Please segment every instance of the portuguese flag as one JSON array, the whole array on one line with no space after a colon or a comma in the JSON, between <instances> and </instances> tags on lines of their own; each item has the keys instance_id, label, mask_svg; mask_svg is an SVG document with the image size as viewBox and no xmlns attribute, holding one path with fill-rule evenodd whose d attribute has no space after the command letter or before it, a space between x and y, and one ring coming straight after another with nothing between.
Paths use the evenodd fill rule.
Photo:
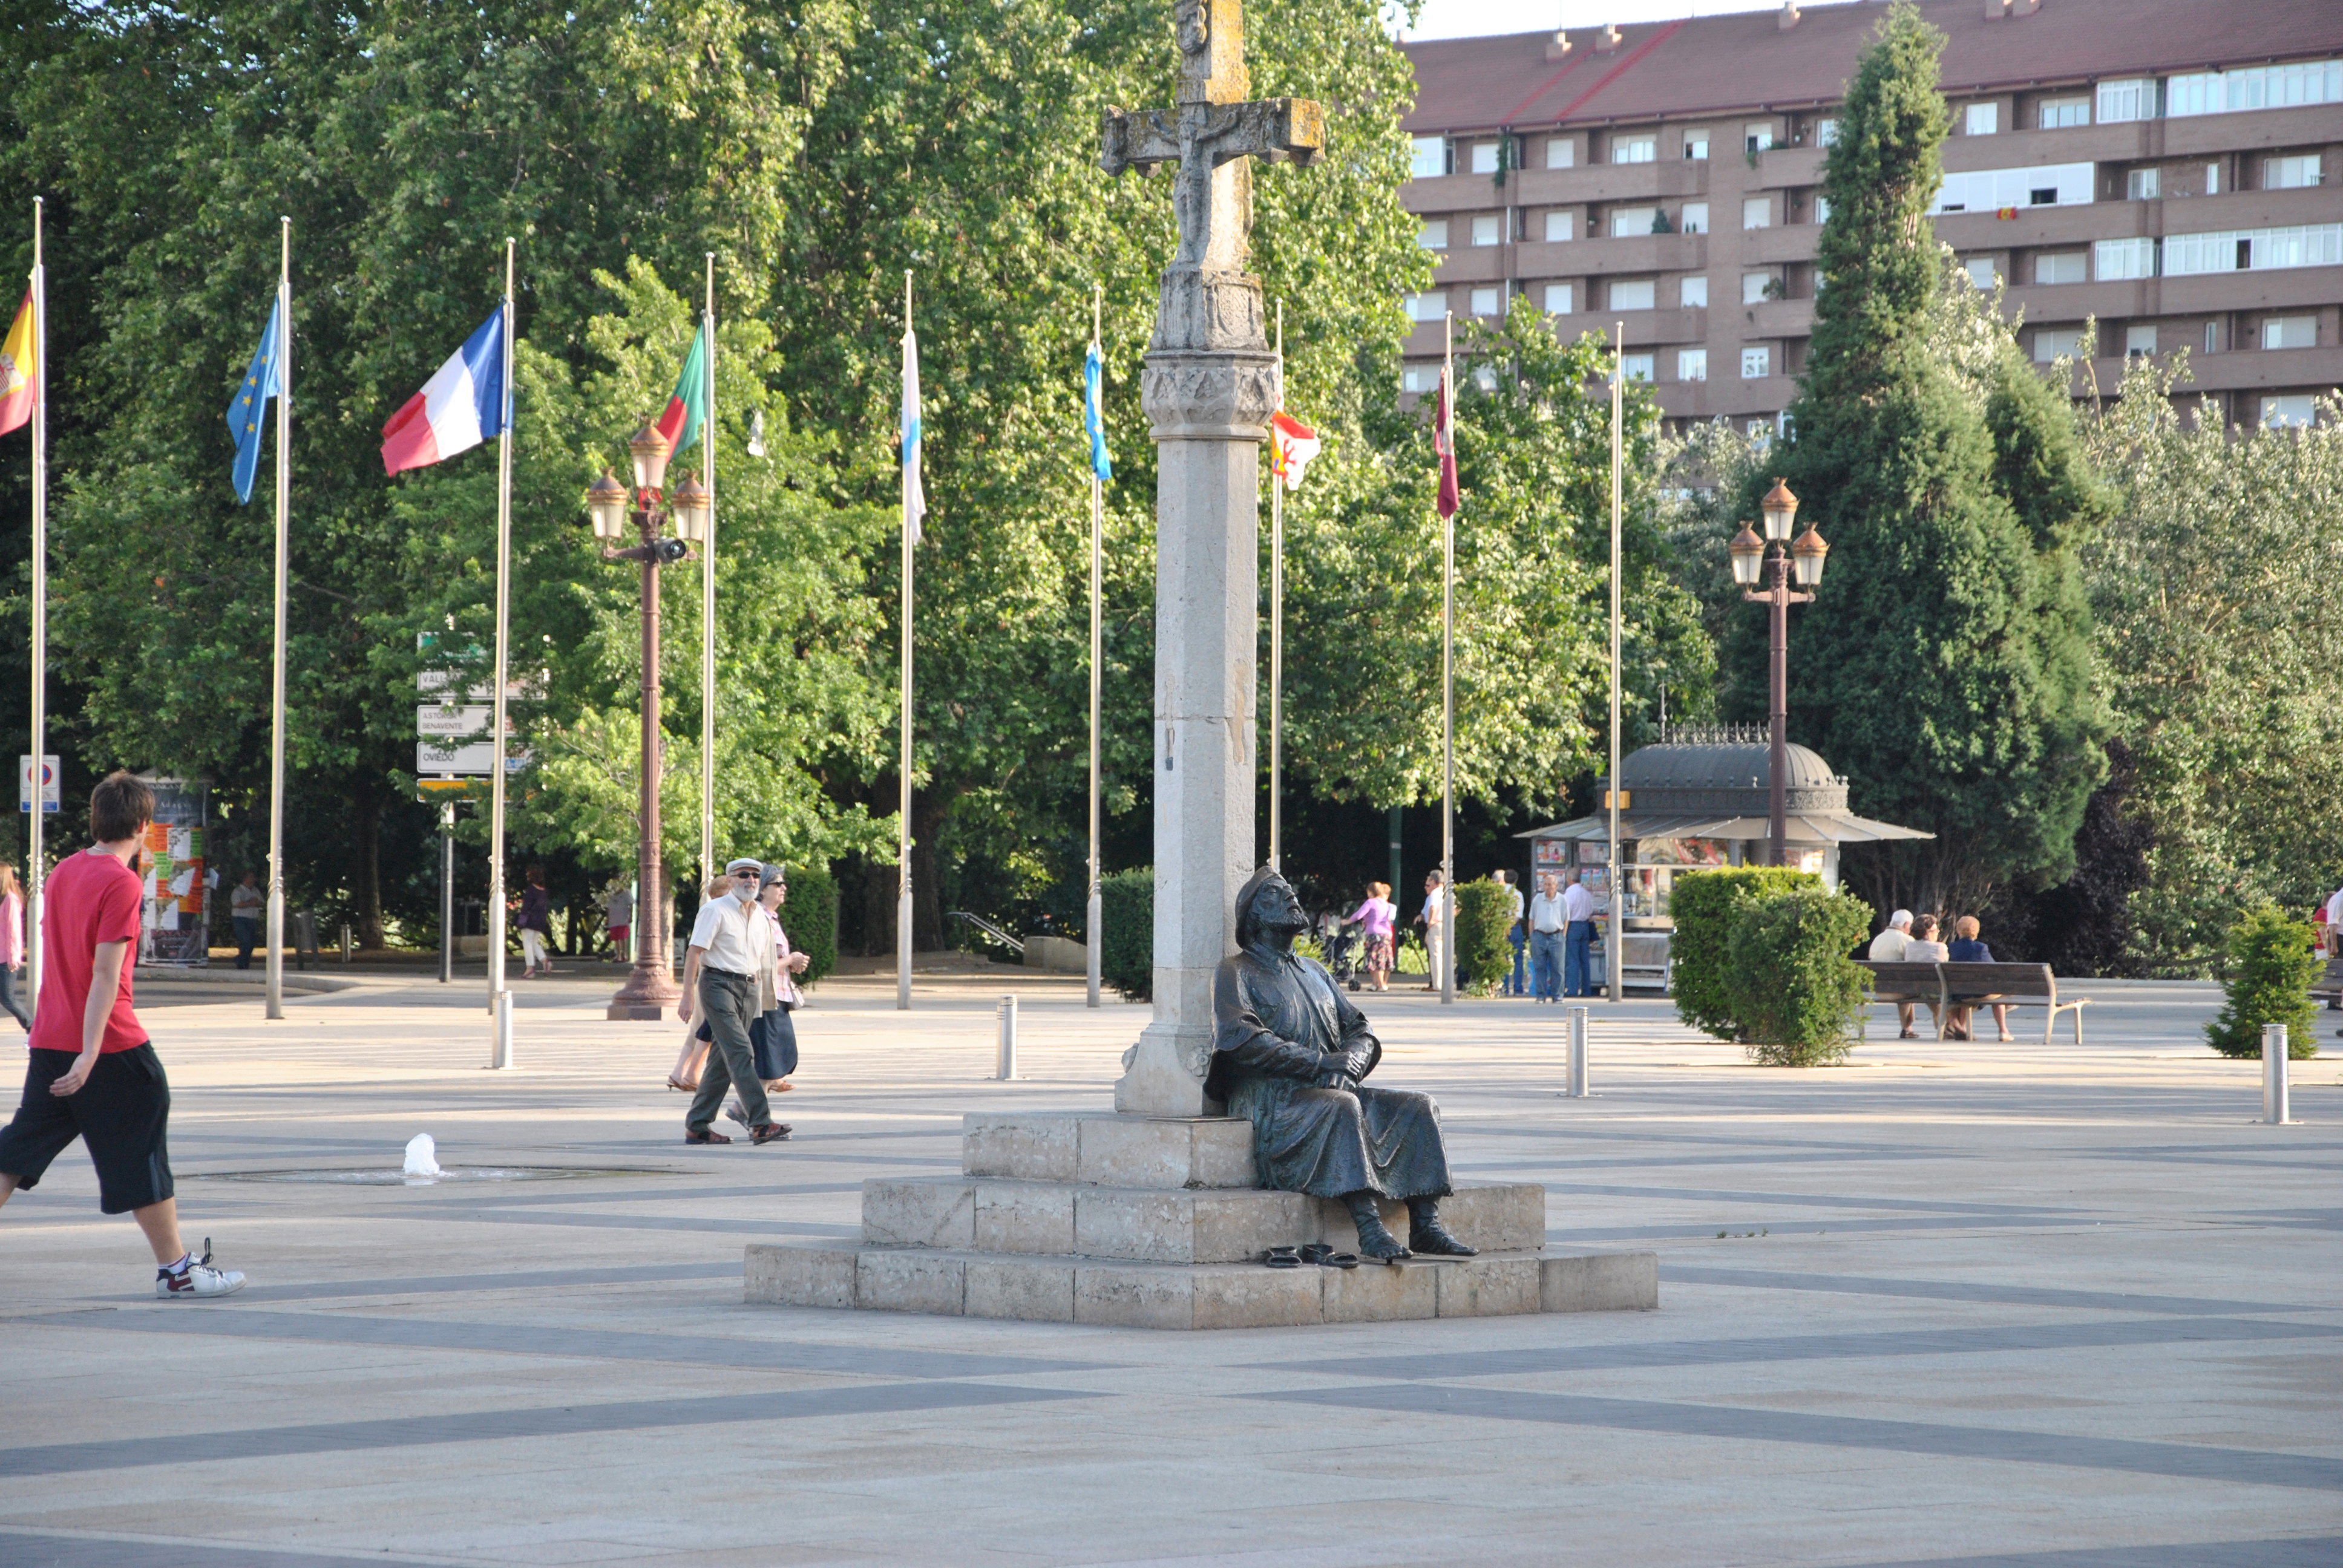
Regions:
<instances>
[{"instance_id":1,"label":"portuguese flag","mask_svg":"<svg viewBox=\"0 0 2343 1568\"><path fill-rule=\"evenodd\" d=\"M679 454L699 438L709 412L711 399L709 321L704 318L696 334L666 409L657 421L657 428L669 440L671 457Z\"/></svg>"}]
</instances>

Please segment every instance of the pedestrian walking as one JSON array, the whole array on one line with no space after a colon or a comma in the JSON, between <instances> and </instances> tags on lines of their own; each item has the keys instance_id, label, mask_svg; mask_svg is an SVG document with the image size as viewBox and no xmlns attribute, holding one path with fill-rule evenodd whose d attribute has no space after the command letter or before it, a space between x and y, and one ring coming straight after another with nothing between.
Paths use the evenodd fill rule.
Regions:
<instances>
[{"instance_id":1,"label":"pedestrian walking","mask_svg":"<svg viewBox=\"0 0 2343 1568\"><path fill-rule=\"evenodd\" d=\"M17 977L25 960L24 902L15 865L0 860L0 1004L30 1034L31 1020L16 994Z\"/></svg>"},{"instance_id":2,"label":"pedestrian walking","mask_svg":"<svg viewBox=\"0 0 2343 1568\"><path fill-rule=\"evenodd\" d=\"M668 1079L668 1087L678 1091L696 1092L699 1085L700 1067L709 1049L709 1037L691 1021L691 1009L680 1006L678 1018L686 1024L682 1044L676 1065ZM702 910L717 900L731 897L736 879L728 873L710 879L700 890L699 901Z\"/></svg>"},{"instance_id":3,"label":"pedestrian walking","mask_svg":"<svg viewBox=\"0 0 2343 1568\"><path fill-rule=\"evenodd\" d=\"M1535 1000L1558 1004L1562 997L1568 917L1558 874L1541 873L1538 892L1531 900L1528 916L1533 953L1532 965Z\"/></svg>"},{"instance_id":4,"label":"pedestrian walking","mask_svg":"<svg viewBox=\"0 0 2343 1568\"><path fill-rule=\"evenodd\" d=\"M792 951L778 913L787 896L787 868L781 864L765 865L758 894L758 910L769 930L772 946L769 969L762 978L762 989L771 995L774 1005L750 1023L749 1035L756 1072L769 1095L794 1091L789 1078L797 1069L799 1054L791 1013L804 1001L795 978L810 965L809 956ZM745 1127L750 1125L745 1106L737 1099L726 1102L726 1114ZM708 1026L703 1023L700 1035L707 1037Z\"/></svg>"},{"instance_id":5,"label":"pedestrian walking","mask_svg":"<svg viewBox=\"0 0 2343 1568\"><path fill-rule=\"evenodd\" d=\"M1595 905L1593 895L1584 887L1583 873L1574 873L1562 894L1565 923L1564 990L1566 996L1579 998L1595 996L1592 976L1592 947Z\"/></svg>"},{"instance_id":6,"label":"pedestrian walking","mask_svg":"<svg viewBox=\"0 0 2343 1568\"><path fill-rule=\"evenodd\" d=\"M250 970L253 951L259 940L262 912L266 901L256 872L246 871L230 895L231 923L238 950L236 967L242 971Z\"/></svg>"},{"instance_id":7,"label":"pedestrian walking","mask_svg":"<svg viewBox=\"0 0 2343 1568\"><path fill-rule=\"evenodd\" d=\"M548 956L550 898L545 884L545 869L540 865L530 865L525 874L525 885L519 901L517 924L523 950L524 962L523 978L553 973Z\"/></svg>"},{"instance_id":8,"label":"pedestrian walking","mask_svg":"<svg viewBox=\"0 0 2343 1568\"><path fill-rule=\"evenodd\" d=\"M604 900L606 933L609 943L609 958L618 961L628 961L634 900L632 891L627 884L620 882L614 885Z\"/></svg>"},{"instance_id":9,"label":"pedestrian walking","mask_svg":"<svg viewBox=\"0 0 2343 1568\"><path fill-rule=\"evenodd\" d=\"M1508 930L1508 940L1512 950L1512 968L1502 994L1517 997L1526 994L1524 983L1525 951L1527 940L1524 920L1525 905L1523 897L1512 872L1505 870L1492 871L1492 879L1507 889L1512 917Z\"/></svg>"},{"instance_id":10,"label":"pedestrian walking","mask_svg":"<svg viewBox=\"0 0 2343 1568\"><path fill-rule=\"evenodd\" d=\"M1426 990L1438 990L1446 945L1443 918L1445 900L1441 896L1443 881L1442 872L1436 869L1427 873L1424 885L1424 900L1414 923L1424 928L1424 940L1428 961Z\"/></svg>"},{"instance_id":11,"label":"pedestrian walking","mask_svg":"<svg viewBox=\"0 0 2343 1568\"><path fill-rule=\"evenodd\" d=\"M738 1086L753 1143L761 1144L788 1137L790 1129L773 1121L763 1082L758 1078L748 1030L751 1019L770 1009L775 998L763 983L769 970L770 941L755 908L764 867L755 859L730 861L725 870L733 886L727 895L703 902L689 939L679 1013L689 1023L696 1006L711 1030L711 1044L685 1122L687 1144L729 1143L732 1140L711 1130L727 1088Z\"/></svg>"},{"instance_id":12,"label":"pedestrian walking","mask_svg":"<svg viewBox=\"0 0 2343 1568\"><path fill-rule=\"evenodd\" d=\"M1886 927L1874 940L1866 955L1874 962L1906 962L1914 917L1909 910L1898 909L1891 914ZM1909 1001L1896 1003L1901 1040L1914 1038L1915 1004Z\"/></svg>"},{"instance_id":13,"label":"pedestrian walking","mask_svg":"<svg viewBox=\"0 0 2343 1568\"><path fill-rule=\"evenodd\" d=\"M1387 980L1395 966L1395 925L1397 910L1390 896L1390 884L1377 881L1367 883L1367 896L1348 919L1362 925L1364 935L1364 952L1362 966L1367 973L1371 990L1379 992L1388 990Z\"/></svg>"},{"instance_id":14,"label":"pedestrian walking","mask_svg":"<svg viewBox=\"0 0 2343 1568\"><path fill-rule=\"evenodd\" d=\"M14 1119L0 1133L0 1205L17 1190L34 1188L57 1155L79 1136L96 1167L102 1213L131 1212L148 1241L157 1265L156 1292L169 1300L225 1296L244 1287L242 1272L214 1268L209 1240L200 1260L182 1246L166 1145L169 1092L162 1065L134 1009L130 953L140 930L144 885L133 863L156 807L153 791L129 773L117 770L100 782L90 799L91 847L63 860L46 882L43 934L46 960L31 1036L23 1096Z\"/></svg>"}]
</instances>

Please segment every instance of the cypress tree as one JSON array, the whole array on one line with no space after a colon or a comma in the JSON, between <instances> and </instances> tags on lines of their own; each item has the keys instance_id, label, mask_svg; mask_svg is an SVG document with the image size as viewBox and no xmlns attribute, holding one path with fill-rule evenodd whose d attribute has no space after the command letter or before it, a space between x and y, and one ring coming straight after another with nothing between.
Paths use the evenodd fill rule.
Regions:
<instances>
[{"instance_id":1,"label":"cypress tree","mask_svg":"<svg viewBox=\"0 0 2343 1568\"><path fill-rule=\"evenodd\" d=\"M2053 883L2067 874L2086 801L2105 773L2088 610L2070 550L2099 507L2065 392L2045 384L1998 323L1985 363L1965 367L1941 341L1950 269L1926 216L1941 179L1940 150L1950 116L1936 84L1943 36L1902 0L1886 13L1852 82L1823 177L1831 214L1819 240L1815 321L1789 442L1776 464L1832 548L1817 601L1794 617L1790 672L1791 731L1849 777L1855 810L1935 832L1936 839L1853 858L1848 869L1881 907L1976 910L2001 886Z\"/></svg>"}]
</instances>

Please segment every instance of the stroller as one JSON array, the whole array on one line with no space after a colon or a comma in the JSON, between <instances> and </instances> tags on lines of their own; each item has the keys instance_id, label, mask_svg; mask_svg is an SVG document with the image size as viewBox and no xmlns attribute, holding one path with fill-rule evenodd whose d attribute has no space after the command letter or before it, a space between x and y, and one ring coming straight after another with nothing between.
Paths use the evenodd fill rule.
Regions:
<instances>
[{"instance_id":1,"label":"stroller","mask_svg":"<svg viewBox=\"0 0 2343 1568\"><path fill-rule=\"evenodd\" d=\"M1324 940L1325 965L1332 979L1353 991L1360 990L1360 970L1358 962L1361 926L1356 922L1342 921L1330 917L1333 930Z\"/></svg>"}]
</instances>

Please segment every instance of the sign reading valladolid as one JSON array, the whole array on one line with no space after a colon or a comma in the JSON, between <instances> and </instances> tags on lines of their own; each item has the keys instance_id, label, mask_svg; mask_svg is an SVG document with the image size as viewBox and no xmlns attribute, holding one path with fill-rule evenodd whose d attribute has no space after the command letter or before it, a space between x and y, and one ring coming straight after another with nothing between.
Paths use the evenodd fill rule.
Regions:
<instances>
[{"instance_id":1,"label":"sign reading valladolid","mask_svg":"<svg viewBox=\"0 0 2343 1568\"><path fill-rule=\"evenodd\" d=\"M491 737L493 716L491 683L485 670L486 654L478 643L458 634L418 633L417 648L422 659L443 667L417 671L417 742L416 771L419 778L490 775L494 771L496 749ZM525 752L508 756L507 771L518 771L528 759ZM520 693L519 682L508 686L508 700ZM506 732L508 739L514 729L508 713Z\"/></svg>"}]
</instances>

